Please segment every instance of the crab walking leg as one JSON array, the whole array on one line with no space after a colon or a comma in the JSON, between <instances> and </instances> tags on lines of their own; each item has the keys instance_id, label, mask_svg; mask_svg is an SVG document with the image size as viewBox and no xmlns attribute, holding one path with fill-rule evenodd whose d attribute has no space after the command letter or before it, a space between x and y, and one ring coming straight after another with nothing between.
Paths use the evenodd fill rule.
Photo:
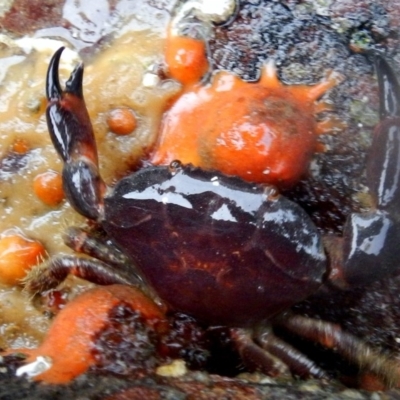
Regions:
<instances>
[{"instance_id":1,"label":"crab walking leg","mask_svg":"<svg viewBox=\"0 0 400 400\"><path fill-rule=\"evenodd\" d=\"M111 246L106 240L92 235L81 228L77 227L69 227L63 237L64 243L76 252L88 255L99 261L99 269L93 261L92 267L96 269L100 277L104 275L106 280L113 279L113 283L121 283L124 279L130 282L130 284L143 285L143 280L139 271L130 258L123 253L115 246ZM102 272L103 266L103 262L111 267L106 275ZM94 269L93 274L97 273ZM112 279L108 276L114 276ZM125 277L129 277L127 280Z\"/></svg>"},{"instance_id":2,"label":"crab walking leg","mask_svg":"<svg viewBox=\"0 0 400 400\"><path fill-rule=\"evenodd\" d=\"M274 376L289 375L289 371L294 375L306 379L312 377L320 379L323 378L327 379L327 374L311 360L299 351L287 343L278 338L273 334L270 326L264 327L254 329L254 333L251 329L231 328L230 334L243 361L250 369L260 370L270 376Z\"/></svg>"},{"instance_id":3,"label":"crab walking leg","mask_svg":"<svg viewBox=\"0 0 400 400\"><path fill-rule=\"evenodd\" d=\"M260 370L272 377L283 375L290 375L287 365L277 357L274 356L267 351L258 346L254 341L252 336L252 332L250 329L238 328L230 328L230 335L236 346L238 352L241 358L248 368Z\"/></svg>"},{"instance_id":4,"label":"crab walking leg","mask_svg":"<svg viewBox=\"0 0 400 400\"><path fill-rule=\"evenodd\" d=\"M78 253L82 253L102 261L112 266L123 270L132 264L130 259L115 246L110 246L106 240L99 237L95 236L83 229L78 227L68 227L63 237L63 240L66 245Z\"/></svg>"},{"instance_id":5,"label":"crab walking leg","mask_svg":"<svg viewBox=\"0 0 400 400\"><path fill-rule=\"evenodd\" d=\"M328 379L326 373L311 360L292 346L277 337L273 334L270 326L266 327L265 326L254 330L239 328L231 328L230 334L243 361L249 368L261 371L270 376L274 376L289 375L289 371L293 374L302 378L308 378L313 377L319 379Z\"/></svg>"},{"instance_id":6,"label":"crab walking leg","mask_svg":"<svg viewBox=\"0 0 400 400\"><path fill-rule=\"evenodd\" d=\"M58 75L59 63L64 47L62 47L54 54L49 66L46 82L46 94L49 102L46 113L48 127L52 141L56 150L64 162L63 175L63 188L70 204L80 213L90 219L99 219L103 211L103 205L102 200L106 187L99 174L97 150L91 122L85 104L82 91L83 69L83 64L77 65L66 83L65 90L61 89Z\"/></svg>"},{"instance_id":7,"label":"crab walking leg","mask_svg":"<svg viewBox=\"0 0 400 400\"><path fill-rule=\"evenodd\" d=\"M350 215L344 228L343 239L326 238L327 247L331 249L330 254L332 268L331 280L340 286L367 284L381 278L397 270L400 266L400 152L400 87L393 71L385 59L377 55L375 61L380 93L380 114L381 120L375 129L367 161L367 179L373 207L371 211L363 213L355 213ZM342 252L338 252L337 248L342 248Z\"/></svg>"},{"instance_id":8,"label":"crab walking leg","mask_svg":"<svg viewBox=\"0 0 400 400\"><path fill-rule=\"evenodd\" d=\"M276 322L282 327L295 334L315 342L319 343L325 347L333 349L344 357L376 375L389 387L395 386L400 380L400 371L398 362L383 355L352 335L342 331L339 325L298 315L290 314L286 314L284 318L279 318Z\"/></svg>"},{"instance_id":9,"label":"crab walking leg","mask_svg":"<svg viewBox=\"0 0 400 400\"><path fill-rule=\"evenodd\" d=\"M293 375L306 379L313 377L319 379L323 378L328 379L328 377L324 371L313 361L289 344L280 339L273 334L270 327L255 329L254 335L256 340L264 350L278 358L288 366Z\"/></svg>"},{"instance_id":10,"label":"crab walking leg","mask_svg":"<svg viewBox=\"0 0 400 400\"><path fill-rule=\"evenodd\" d=\"M119 270L111 269L109 265L98 260L78 257L80 256L68 256L64 255L59 257L53 257L30 271L23 280L25 290L31 293L39 293L57 287L61 282L65 280L69 273L93 283L101 285L121 284L137 286L142 286L136 275Z\"/></svg>"}]
</instances>

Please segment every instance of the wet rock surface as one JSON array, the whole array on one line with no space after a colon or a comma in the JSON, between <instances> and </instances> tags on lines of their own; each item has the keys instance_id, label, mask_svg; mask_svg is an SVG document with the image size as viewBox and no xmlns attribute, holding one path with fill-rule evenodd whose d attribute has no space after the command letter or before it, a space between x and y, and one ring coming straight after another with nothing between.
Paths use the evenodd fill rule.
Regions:
<instances>
[{"instance_id":1,"label":"wet rock surface","mask_svg":"<svg viewBox=\"0 0 400 400\"><path fill-rule=\"evenodd\" d=\"M398 392L393 390L382 394L350 389L334 382L330 383L312 380L308 381L294 381L274 380L270 378L253 376L252 380L226 378L199 372L191 372L182 377L176 378L164 378L157 376L149 376L132 379L127 377L120 378L115 376L87 374L83 375L67 386L42 385L31 382L24 378L15 378L15 362L9 360L5 363L1 363L0 384L1 382L0 398L5 400L18 399L97 399L101 400L150 399L233 399L237 400L244 399L254 400L265 399L344 399L375 399L398 399Z\"/></svg>"}]
</instances>

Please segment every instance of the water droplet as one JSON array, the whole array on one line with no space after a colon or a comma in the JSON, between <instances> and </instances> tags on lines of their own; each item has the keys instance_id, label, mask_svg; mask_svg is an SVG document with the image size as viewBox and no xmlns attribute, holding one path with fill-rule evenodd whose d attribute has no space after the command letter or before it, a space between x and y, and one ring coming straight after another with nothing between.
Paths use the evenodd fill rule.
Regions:
<instances>
[{"instance_id":1,"label":"water droplet","mask_svg":"<svg viewBox=\"0 0 400 400\"><path fill-rule=\"evenodd\" d=\"M175 160L170 163L169 168L171 174L174 175L182 169L182 164L179 160Z\"/></svg>"},{"instance_id":2,"label":"water droplet","mask_svg":"<svg viewBox=\"0 0 400 400\"><path fill-rule=\"evenodd\" d=\"M263 172L263 174L267 175L271 173L271 169L270 168L266 168Z\"/></svg>"},{"instance_id":3,"label":"water droplet","mask_svg":"<svg viewBox=\"0 0 400 400\"><path fill-rule=\"evenodd\" d=\"M265 186L264 191L265 201L275 201L279 198L280 194L278 190L275 186L270 185L266 185L268 186Z\"/></svg>"}]
</instances>

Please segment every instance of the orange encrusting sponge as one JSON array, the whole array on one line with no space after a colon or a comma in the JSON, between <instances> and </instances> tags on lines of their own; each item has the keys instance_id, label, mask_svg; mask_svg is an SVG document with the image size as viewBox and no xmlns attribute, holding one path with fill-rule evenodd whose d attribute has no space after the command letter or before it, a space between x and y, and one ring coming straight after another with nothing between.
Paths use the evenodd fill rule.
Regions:
<instances>
[{"instance_id":1,"label":"orange encrusting sponge","mask_svg":"<svg viewBox=\"0 0 400 400\"><path fill-rule=\"evenodd\" d=\"M0 238L0 282L9 285L18 285L20 282L31 268L41 262L46 256L46 251L43 245L38 241L29 239L18 233L14 233L12 234L6 234Z\"/></svg>"},{"instance_id":2,"label":"orange encrusting sponge","mask_svg":"<svg viewBox=\"0 0 400 400\"><path fill-rule=\"evenodd\" d=\"M307 171L311 158L318 149L318 135L334 129L336 124L316 123L314 116L316 109L314 102L340 81L337 74L331 73L326 79L315 85L285 85L279 81L274 64L270 62L264 66L258 82L246 82L230 72L223 71L216 74L208 85L195 84L187 85L182 94L165 113L159 137L150 160L155 165L167 165L174 160L179 160L184 164L191 164L206 169L214 169L226 174L239 176L248 181L273 184L282 187L288 187L297 182Z\"/></svg>"},{"instance_id":3,"label":"orange encrusting sponge","mask_svg":"<svg viewBox=\"0 0 400 400\"><path fill-rule=\"evenodd\" d=\"M18 349L8 350L7 354L18 353L27 354L26 363L33 362L38 356L49 357L52 363L52 367L34 378L36 380L52 384L65 384L84 372L96 362L92 353L94 336L100 331L106 327L110 311L121 302L127 303L143 317L150 326L157 325L157 329L166 329L166 325L163 325L165 315L156 304L138 289L122 285L111 285L92 289L85 292L70 302L56 317L43 343L36 349Z\"/></svg>"}]
</instances>

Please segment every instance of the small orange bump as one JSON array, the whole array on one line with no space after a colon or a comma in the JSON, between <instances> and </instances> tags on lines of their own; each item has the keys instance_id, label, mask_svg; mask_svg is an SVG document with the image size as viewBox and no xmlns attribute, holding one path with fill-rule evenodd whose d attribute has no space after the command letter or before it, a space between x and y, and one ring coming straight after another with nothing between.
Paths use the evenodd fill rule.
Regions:
<instances>
[{"instance_id":1,"label":"small orange bump","mask_svg":"<svg viewBox=\"0 0 400 400\"><path fill-rule=\"evenodd\" d=\"M204 41L188 37L171 35L167 39L165 49L165 59L168 69L168 73L170 77L178 81L184 85L189 85L197 83L203 75L205 75L209 68L209 64L206 55L206 46Z\"/></svg>"},{"instance_id":2,"label":"small orange bump","mask_svg":"<svg viewBox=\"0 0 400 400\"><path fill-rule=\"evenodd\" d=\"M108 325L110 310L122 303L129 305L132 309L140 313L150 327L161 333L168 329L163 311L139 289L121 285L111 285L104 287L97 287L85 292L70 302L57 315L44 341L38 349L18 349L8 350L5 354L20 353L28 355L27 363L33 362L38 356L48 357L52 363L52 367L34 378L37 380L54 384L63 384L69 382L95 364L93 351L96 335Z\"/></svg>"},{"instance_id":3,"label":"small orange bump","mask_svg":"<svg viewBox=\"0 0 400 400\"><path fill-rule=\"evenodd\" d=\"M125 108L117 108L112 110L108 114L107 119L107 123L109 127L110 131L118 135L126 135L132 133L135 129L137 125L137 120L135 115L131 109Z\"/></svg>"},{"instance_id":4,"label":"small orange bump","mask_svg":"<svg viewBox=\"0 0 400 400\"><path fill-rule=\"evenodd\" d=\"M28 152L29 148L28 144L26 141L26 140L20 138L15 140L12 146L12 151L19 154L24 154Z\"/></svg>"},{"instance_id":5,"label":"small orange bump","mask_svg":"<svg viewBox=\"0 0 400 400\"><path fill-rule=\"evenodd\" d=\"M62 178L60 174L54 171L50 170L40 174L35 177L33 182L33 186L34 192L39 199L45 204L53 207L58 205L64 198L64 193L62 185Z\"/></svg>"},{"instance_id":6,"label":"small orange bump","mask_svg":"<svg viewBox=\"0 0 400 400\"><path fill-rule=\"evenodd\" d=\"M1 237L0 240L0 281L5 284L10 285L15 285L19 284L29 270L47 256L46 255L46 251L44 247L40 242L28 239L21 235L15 233Z\"/></svg>"}]
</instances>

